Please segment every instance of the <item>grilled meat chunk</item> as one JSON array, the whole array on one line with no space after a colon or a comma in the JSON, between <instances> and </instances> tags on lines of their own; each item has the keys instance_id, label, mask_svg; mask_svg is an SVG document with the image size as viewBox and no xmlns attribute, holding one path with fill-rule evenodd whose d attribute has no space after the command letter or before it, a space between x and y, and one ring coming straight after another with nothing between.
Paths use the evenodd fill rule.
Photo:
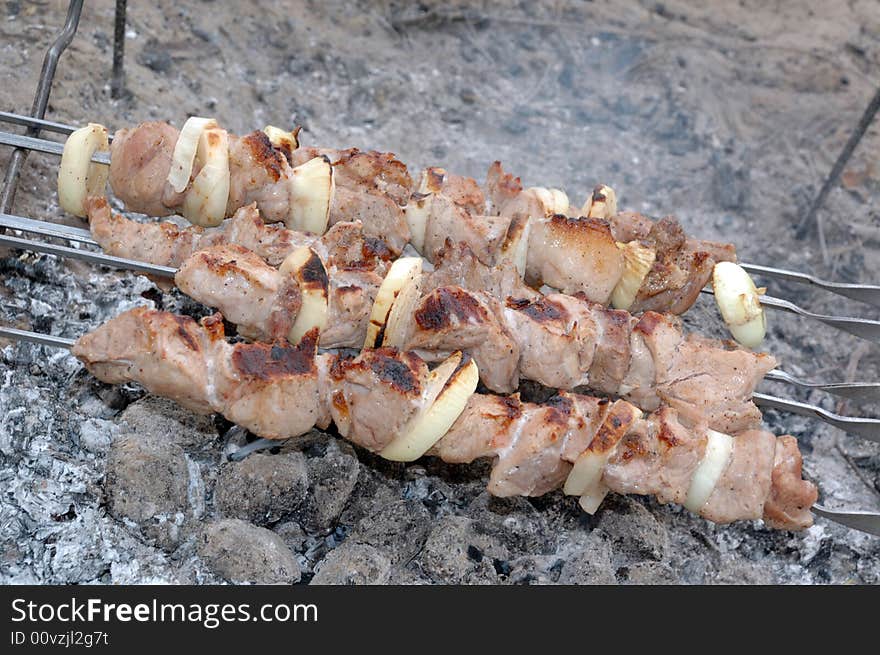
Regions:
<instances>
[{"instance_id":1,"label":"grilled meat chunk","mask_svg":"<svg viewBox=\"0 0 880 655\"><path fill-rule=\"evenodd\" d=\"M764 505L763 520L769 527L781 529L804 529L812 525L812 514L810 509L819 497L816 486L802 478L802 457L794 437L786 435L778 438L775 453L770 494Z\"/></svg>"},{"instance_id":2,"label":"grilled meat chunk","mask_svg":"<svg viewBox=\"0 0 880 655\"><path fill-rule=\"evenodd\" d=\"M221 316L217 314L198 323L189 318L139 307L128 311L77 340L71 351L97 378L109 383L138 382L152 392L176 400L186 407L201 413L217 412L259 435L270 438L285 438L302 434L312 428L318 415L318 383L315 363L317 332L308 333L300 344L229 344L225 339Z\"/></svg>"},{"instance_id":3,"label":"grilled meat chunk","mask_svg":"<svg viewBox=\"0 0 880 655\"><path fill-rule=\"evenodd\" d=\"M389 349L379 349L364 352L354 359L341 359L331 368L329 389L331 414L341 434L353 442L375 452L380 451L397 437L424 403L423 391L429 372L427 365L413 353L403 353Z\"/></svg>"},{"instance_id":4,"label":"grilled meat chunk","mask_svg":"<svg viewBox=\"0 0 880 655\"><path fill-rule=\"evenodd\" d=\"M679 322L670 316L647 312L638 322L633 330L634 337L641 339L653 358L654 377L652 384L655 396L644 389L634 389L625 395L639 398L641 407L651 411L663 403L677 409L682 416L695 423L705 419L713 429L732 434L760 425L761 415L750 398L757 385L767 372L776 366L776 361L771 355L756 353L695 335L683 335Z\"/></svg>"},{"instance_id":5,"label":"grilled meat chunk","mask_svg":"<svg viewBox=\"0 0 880 655\"><path fill-rule=\"evenodd\" d=\"M233 244L225 244L198 251L182 264L175 276L175 283L184 293L208 306L216 308L236 325L241 335L253 339L273 341L286 339L299 311L302 296L294 275L282 275L251 251Z\"/></svg>"},{"instance_id":6,"label":"grilled meat chunk","mask_svg":"<svg viewBox=\"0 0 880 655\"><path fill-rule=\"evenodd\" d=\"M117 256L165 266L178 267L195 252L212 246L235 244L252 251L272 266L279 266L292 251L304 245L312 246L323 258L338 267L349 267L373 270L383 274L393 256L383 242L364 235L361 223L338 222L322 236L291 230L276 224L269 225L263 221L255 203L240 207L233 216L218 227L205 229L197 226L181 228L170 222L138 222L112 212L105 197L93 197L86 200L92 236L105 252Z\"/></svg>"},{"instance_id":7,"label":"grilled meat chunk","mask_svg":"<svg viewBox=\"0 0 880 655\"><path fill-rule=\"evenodd\" d=\"M111 145L111 160L109 180L115 194L125 205L128 210L153 216L164 216L174 213L174 208L183 202L183 194L175 194L166 181L171 167L173 153L179 134L177 129L165 122L147 122L130 129L120 129L114 135Z\"/></svg>"},{"instance_id":8,"label":"grilled meat chunk","mask_svg":"<svg viewBox=\"0 0 880 655\"><path fill-rule=\"evenodd\" d=\"M440 287L425 296L413 313L411 334L406 347L431 360L443 359L456 350L465 351L473 357L477 364L484 384L495 391L512 392L519 386L518 365L520 358L519 339L511 333L500 319L502 312L500 303L490 296L477 292L470 292L457 287Z\"/></svg>"}]
</instances>

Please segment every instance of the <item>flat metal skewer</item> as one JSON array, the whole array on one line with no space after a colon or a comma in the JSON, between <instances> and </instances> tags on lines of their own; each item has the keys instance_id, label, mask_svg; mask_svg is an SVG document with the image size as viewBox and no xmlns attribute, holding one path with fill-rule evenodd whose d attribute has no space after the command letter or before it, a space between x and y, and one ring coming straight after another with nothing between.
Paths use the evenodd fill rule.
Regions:
<instances>
[{"instance_id":1,"label":"flat metal skewer","mask_svg":"<svg viewBox=\"0 0 880 655\"><path fill-rule=\"evenodd\" d=\"M64 257L74 258L96 264L124 270L131 270L138 273L173 278L176 273L176 268L151 264L113 256L89 250L76 249L45 242L41 242L5 235L0 235L0 245Z\"/></svg>"},{"instance_id":2,"label":"flat metal skewer","mask_svg":"<svg viewBox=\"0 0 880 655\"><path fill-rule=\"evenodd\" d=\"M95 246L99 246L88 230L81 228L31 219L20 216L0 213L0 227L50 237L54 237Z\"/></svg>"},{"instance_id":3,"label":"flat metal skewer","mask_svg":"<svg viewBox=\"0 0 880 655\"><path fill-rule=\"evenodd\" d=\"M844 526L877 536L880 536L880 513L876 512L856 510L835 510L818 504L814 504L811 509L815 514L840 524Z\"/></svg>"},{"instance_id":4,"label":"flat metal skewer","mask_svg":"<svg viewBox=\"0 0 880 655\"><path fill-rule=\"evenodd\" d=\"M6 132L0 132L0 145L6 145L60 156L63 154L64 144L58 142L22 135L14 134ZM103 152L95 152L92 156L91 161L108 165L110 164L110 157L109 153Z\"/></svg>"},{"instance_id":5,"label":"flat metal skewer","mask_svg":"<svg viewBox=\"0 0 880 655\"><path fill-rule=\"evenodd\" d=\"M843 416L809 404L756 392L751 395L757 405L785 411L800 415L816 418L828 424L871 441L880 443L880 419L859 417Z\"/></svg>"},{"instance_id":6,"label":"flat metal skewer","mask_svg":"<svg viewBox=\"0 0 880 655\"><path fill-rule=\"evenodd\" d=\"M789 270L744 263L739 263L746 271L762 276L800 283L850 298L880 308L880 286L867 284L843 283L830 282L811 275Z\"/></svg>"},{"instance_id":7,"label":"flat metal skewer","mask_svg":"<svg viewBox=\"0 0 880 655\"><path fill-rule=\"evenodd\" d=\"M819 383L807 381L797 378L780 369L773 369L765 375L765 379L790 384L804 388L819 390L860 402L880 402L880 382L852 382L830 383Z\"/></svg>"}]
</instances>

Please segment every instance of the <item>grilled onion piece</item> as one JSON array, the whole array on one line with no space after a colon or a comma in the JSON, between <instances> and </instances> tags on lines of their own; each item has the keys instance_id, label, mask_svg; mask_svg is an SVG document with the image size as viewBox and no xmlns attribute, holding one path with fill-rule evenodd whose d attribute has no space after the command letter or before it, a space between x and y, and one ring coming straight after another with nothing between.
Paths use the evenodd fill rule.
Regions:
<instances>
[{"instance_id":1,"label":"grilled onion piece","mask_svg":"<svg viewBox=\"0 0 880 655\"><path fill-rule=\"evenodd\" d=\"M293 325L290 329L287 339L292 343L298 343L306 333L315 328L321 331L326 327L328 316L328 277L321 258L309 246L302 246L286 257L279 268L281 275L293 274L296 278L301 291L301 306Z\"/></svg>"},{"instance_id":2,"label":"grilled onion piece","mask_svg":"<svg viewBox=\"0 0 880 655\"><path fill-rule=\"evenodd\" d=\"M710 429L707 434L708 439L704 456L693 475L688 491L684 507L697 514L708 500L712 493L720 477L726 468L731 456L733 448L733 437Z\"/></svg>"},{"instance_id":3,"label":"grilled onion piece","mask_svg":"<svg viewBox=\"0 0 880 655\"><path fill-rule=\"evenodd\" d=\"M747 348L757 348L763 340L766 332L766 316L760 301L760 293L748 273L740 266L732 262L718 262L713 269L713 284L716 302L722 317L735 340Z\"/></svg>"},{"instance_id":4,"label":"grilled onion piece","mask_svg":"<svg viewBox=\"0 0 880 655\"><path fill-rule=\"evenodd\" d=\"M333 168L327 157L316 157L293 169L290 181L290 210L286 226L291 229L323 234L328 228L331 204L335 188Z\"/></svg>"},{"instance_id":5,"label":"grilled onion piece","mask_svg":"<svg viewBox=\"0 0 880 655\"><path fill-rule=\"evenodd\" d=\"M569 207L569 200L564 191L557 189L549 189L541 187L532 187L526 190L532 193L542 203L546 217L552 216L558 214L568 215Z\"/></svg>"},{"instance_id":6,"label":"grilled onion piece","mask_svg":"<svg viewBox=\"0 0 880 655\"><path fill-rule=\"evenodd\" d=\"M225 218L230 186L228 134L225 130L218 128L211 128L201 131L195 160L202 164L201 169L193 180L190 188L184 197L182 208L182 215L193 224L205 227L219 226Z\"/></svg>"},{"instance_id":7,"label":"grilled onion piece","mask_svg":"<svg viewBox=\"0 0 880 655\"><path fill-rule=\"evenodd\" d=\"M299 147L298 134L299 128L292 131L286 131L280 128L270 125L264 127L263 131L268 137L270 142L274 147L279 148L289 149L291 152Z\"/></svg>"},{"instance_id":8,"label":"grilled onion piece","mask_svg":"<svg viewBox=\"0 0 880 655\"><path fill-rule=\"evenodd\" d=\"M413 307L420 297L420 282L422 270L422 259L418 257L404 257L395 261L386 275L378 291L372 308L365 341L364 348L375 348L383 345L401 348L403 344L398 326L402 317L411 319ZM391 334L390 325L393 314L395 318L395 332Z\"/></svg>"},{"instance_id":9,"label":"grilled onion piece","mask_svg":"<svg viewBox=\"0 0 880 655\"><path fill-rule=\"evenodd\" d=\"M654 250L636 241L632 241L625 244L617 243L623 254L624 268L623 274L612 292L611 299L612 306L616 309L628 310L635 300L639 290L655 262L656 254Z\"/></svg>"},{"instance_id":10,"label":"grilled onion piece","mask_svg":"<svg viewBox=\"0 0 880 655\"><path fill-rule=\"evenodd\" d=\"M218 127L216 120L212 118L194 117L188 118L181 129L173 151L172 161L167 180L175 192L180 193L184 191L189 184L202 133L206 130Z\"/></svg>"},{"instance_id":11,"label":"grilled onion piece","mask_svg":"<svg viewBox=\"0 0 880 655\"><path fill-rule=\"evenodd\" d=\"M568 495L581 495L579 503L585 512L593 515L610 489L601 480L607 463L616 450L620 441L626 434L633 422L641 418L641 412L635 407L623 401L617 401L610 408L602 425L594 437L590 445L577 459L564 484L564 493Z\"/></svg>"},{"instance_id":12,"label":"grilled onion piece","mask_svg":"<svg viewBox=\"0 0 880 655\"><path fill-rule=\"evenodd\" d=\"M425 194L419 193L414 193L405 208L405 218L410 230L410 241L412 245L418 252L422 252L425 241L428 219L431 213L434 196L432 193Z\"/></svg>"},{"instance_id":13,"label":"grilled onion piece","mask_svg":"<svg viewBox=\"0 0 880 655\"><path fill-rule=\"evenodd\" d=\"M477 366L472 358L462 366L463 354L457 351L431 372L430 377L425 386L425 402L422 409L408 424L401 435L384 448L380 453L384 458L394 461L408 462L416 460L431 448L447 432L463 411L469 398L476 388L479 377Z\"/></svg>"},{"instance_id":14,"label":"grilled onion piece","mask_svg":"<svg viewBox=\"0 0 880 655\"><path fill-rule=\"evenodd\" d=\"M109 166L92 162L91 159L95 152L109 152L109 145L107 128L100 124L90 123L88 125L76 130L70 134L65 143L58 175L58 200L62 209L79 217L87 217L87 212L83 204L88 196L103 194L109 175Z\"/></svg>"},{"instance_id":15,"label":"grilled onion piece","mask_svg":"<svg viewBox=\"0 0 880 655\"><path fill-rule=\"evenodd\" d=\"M612 188L604 184L599 184L594 190L583 206L582 211L584 216L591 218L607 219L617 214L617 203L616 194Z\"/></svg>"},{"instance_id":16,"label":"grilled onion piece","mask_svg":"<svg viewBox=\"0 0 880 655\"><path fill-rule=\"evenodd\" d=\"M500 255L502 261L511 261L520 277L524 279L526 270L529 242L532 226L531 217L526 216L516 218L512 220L502 245Z\"/></svg>"}]
</instances>

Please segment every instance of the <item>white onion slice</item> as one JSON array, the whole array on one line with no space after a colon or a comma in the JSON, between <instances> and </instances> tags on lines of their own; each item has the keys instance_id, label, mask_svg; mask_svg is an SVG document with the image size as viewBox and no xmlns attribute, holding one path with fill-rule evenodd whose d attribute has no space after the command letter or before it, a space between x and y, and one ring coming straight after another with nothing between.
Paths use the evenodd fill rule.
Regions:
<instances>
[{"instance_id":1,"label":"white onion slice","mask_svg":"<svg viewBox=\"0 0 880 655\"><path fill-rule=\"evenodd\" d=\"M525 276L530 235L532 227L531 217L518 217L513 220L510 225L504 241L501 246L501 255L503 259L512 262L517 272L521 278Z\"/></svg>"},{"instance_id":2,"label":"white onion slice","mask_svg":"<svg viewBox=\"0 0 880 655\"><path fill-rule=\"evenodd\" d=\"M209 128L201 132L196 158L202 166L185 195L182 207L182 215L193 224L205 227L213 227L219 225L225 218L230 186L228 134L225 130L218 128Z\"/></svg>"},{"instance_id":3,"label":"white onion slice","mask_svg":"<svg viewBox=\"0 0 880 655\"><path fill-rule=\"evenodd\" d=\"M325 268L319 256L309 246L302 246L289 254L279 268L279 273L283 276L291 274L295 276L301 292L301 305L295 321L288 334L288 340L292 343L298 343L306 333L315 328L323 332L328 320L328 281Z\"/></svg>"},{"instance_id":4,"label":"white onion slice","mask_svg":"<svg viewBox=\"0 0 880 655\"><path fill-rule=\"evenodd\" d=\"M432 210L434 195L430 193L428 194L413 194L405 208L405 218L410 230L410 242L417 252L423 252L426 237L428 221Z\"/></svg>"},{"instance_id":5,"label":"white onion slice","mask_svg":"<svg viewBox=\"0 0 880 655\"><path fill-rule=\"evenodd\" d=\"M328 227L332 200L335 189L334 173L332 165L326 157L316 157L294 168L290 178L290 206L288 220L284 222L288 228L320 234L324 233Z\"/></svg>"},{"instance_id":6,"label":"white onion slice","mask_svg":"<svg viewBox=\"0 0 880 655\"><path fill-rule=\"evenodd\" d=\"M606 464L615 452L620 441L630 428L633 422L641 418L641 412L635 407L623 401L616 401L610 408L590 445L577 459L565 482L563 490L566 495L580 495L579 503L586 513L594 514L609 490L602 480Z\"/></svg>"},{"instance_id":7,"label":"white onion slice","mask_svg":"<svg viewBox=\"0 0 880 655\"><path fill-rule=\"evenodd\" d=\"M167 180L175 192L179 193L184 191L189 184L201 137L204 130L218 127L215 119L194 116L187 119L180 131L173 153L171 165Z\"/></svg>"},{"instance_id":8,"label":"white onion slice","mask_svg":"<svg viewBox=\"0 0 880 655\"><path fill-rule=\"evenodd\" d=\"M109 166L92 162L91 159L95 152L109 152L109 145L107 128L100 124L90 123L70 134L65 143L58 175L58 196L60 208L79 217L87 217L87 212L84 205L87 197L104 193L109 173Z\"/></svg>"},{"instance_id":9,"label":"white onion slice","mask_svg":"<svg viewBox=\"0 0 880 655\"><path fill-rule=\"evenodd\" d=\"M479 373L474 360L469 360L464 366L460 366L463 353L456 351L433 371L426 387L425 403L421 412L412 419L401 435L384 448L380 454L385 458L393 461L410 462L422 456L442 438L459 417L477 386Z\"/></svg>"},{"instance_id":10,"label":"white onion slice","mask_svg":"<svg viewBox=\"0 0 880 655\"><path fill-rule=\"evenodd\" d=\"M595 188L593 192L587 200L581 210L583 215L590 218L607 219L617 214L617 203L616 194L612 188L604 184L600 184Z\"/></svg>"},{"instance_id":11,"label":"white onion slice","mask_svg":"<svg viewBox=\"0 0 880 655\"><path fill-rule=\"evenodd\" d=\"M710 497L719 479L728 465L734 445L734 438L726 434L720 433L710 429L707 433L708 439L704 456L694 473L691 480L684 506L694 513L699 513Z\"/></svg>"},{"instance_id":12,"label":"white onion slice","mask_svg":"<svg viewBox=\"0 0 880 655\"><path fill-rule=\"evenodd\" d=\"M291 151L296 150L299 146L298 135L299 129L291 131L286 131L280 128L270 125L266 125L263 130L272 145L277 148L286 148Z\"/></svg>"},{"instance_id":13,"label":"white onion slice","mask_svg":"<svg viewBox=\"0 0 880 655\"><path fill-rule=\"evenodd\" d=\"M415 295L416 302L420 294L420 281L422 270L422 259L418 257L403 257L396 260L392 265L381 284L372 307L365 341L364 348L375 348L384 345L396 347L402 347L403 343L391 343L387 329L391 313L404 290L415 286L414 291L408 291L407 296ZM405 303L415 304L412 300L406 300Z\"/></svg>"},{"instance_id":14,"label":"white onion slice","mask_svg":"<svg viewBox=\"0 0 880 655\"><path fill-rule=\"evenodd\" d=\"M623 274L612 292L611 299L612 306L616 309L629 310L636 298L645 278L651 270L656 258L656 254L654 250L634 240L625 244L617 243L623 255L624 269Z\"/></svg>"},{"instance_id":15,"label":"white onion slice","mask_svg":"<svg viewBox=\"0 0 880 655\"><path fill-rule=\"evenodd\" d=\"M543 205L545 217L552 216L558 214L567 214L569 207L569 200L566 193L558 189L549 189L541 187L531 187L525 191L534 195L539 201Z\"/></svg>"},{"instance_id":16,"label":"white onion slice","mask_svg":"<svg viewBox=\"0 0 880 655\"><path fill-rule=\"evenodd\" d=\"M732 262L720 262L713 268L713 284L716 303L723 319L735 340L747 348L756 348L761 344L766 333L766 316L760 301L760 294L748 273L740 266Z\"/></svg>"}]
</instances>

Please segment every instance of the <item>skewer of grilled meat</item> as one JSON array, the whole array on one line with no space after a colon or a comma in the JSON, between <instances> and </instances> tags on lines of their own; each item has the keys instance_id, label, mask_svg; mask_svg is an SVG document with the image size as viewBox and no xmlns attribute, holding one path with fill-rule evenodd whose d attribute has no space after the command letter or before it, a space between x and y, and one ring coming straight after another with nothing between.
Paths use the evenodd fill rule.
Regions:
<instances>
[{"instance_id":1,"label":"skewer of grilled meat","mask_svg":"<svg viewBox=\"0 0 880 655\"><path fill-rule=\"evenodd\" d=\"M362 220L366 234L381 240L397 256L409 241L424 256L433 262L448 237L468 244L483 264L495 265L510 239L522 239L520 272L533 287L545 284L568 294L583 293L591 301L608 304L634 258L630 249L649 256L622 308L683 313L691 306L710 277L715 262L736 260L733 246L687 238L674 218L668 217L656 222L636 213L617 212L612 190L598 186L583 208L571 207L565 194L548 195L546 189L524 189L519 179L505 172L498 161L490 167L484 191L473 179L452 175L439 168L428 169L414 186L405 166L390 153L275 146L265 132L258 131L242 137L228 135L230 189L225 214L230 217L239 208L255 201L267 221L281 221L290 215L292 198L288 188L295 167L322 156L332 163L334 188L329 198L329 226L341 221ZM117 131L111 147L110 184L128 209L160 217L180 211L189 190L175 191L167 181L179 132L167 123L152 122Z\"/></svg>"},{"instance_id":2,"label":"skewer of grilled meat","mask_svg":"<svg viewBox=\"0 0 880 655\"><path fill-rule=\"evenodd\" d=\"M606 491L655 495L661 502L678 502L710 520L720 522L762 518L771 528L800 529L811 525L810 507L817 497L814 485L801 479L801 459L795 439L759 430L748 430L733 438L709 431L704 422L686 427L672 408L665 407L647 416L624 400L615 402L564 392L544 404L525 403L516 396L469 395L449 428L406 462L428 452L450 463L469 462L482 457L494 458L488 491L499 496L544 494L563 485L576 486L586 464L599 466L591 481L603 488L599 496L591 496L590 512ZM299 344L227 343L219 314L201 321L138 307L123 314L77 340L72 351L98 379L111 383L134 381L197 412L217 412L261 436L278 439L300 435L315 426L326 428L334 421L344 438L383 455L425 408L425 390L432 373L418 355L389 349L368 350L353 358L317 353L317 331L308 332ZM728 446L722 459L713 453L719 440Z\"/></svg>"}]
</instances>

